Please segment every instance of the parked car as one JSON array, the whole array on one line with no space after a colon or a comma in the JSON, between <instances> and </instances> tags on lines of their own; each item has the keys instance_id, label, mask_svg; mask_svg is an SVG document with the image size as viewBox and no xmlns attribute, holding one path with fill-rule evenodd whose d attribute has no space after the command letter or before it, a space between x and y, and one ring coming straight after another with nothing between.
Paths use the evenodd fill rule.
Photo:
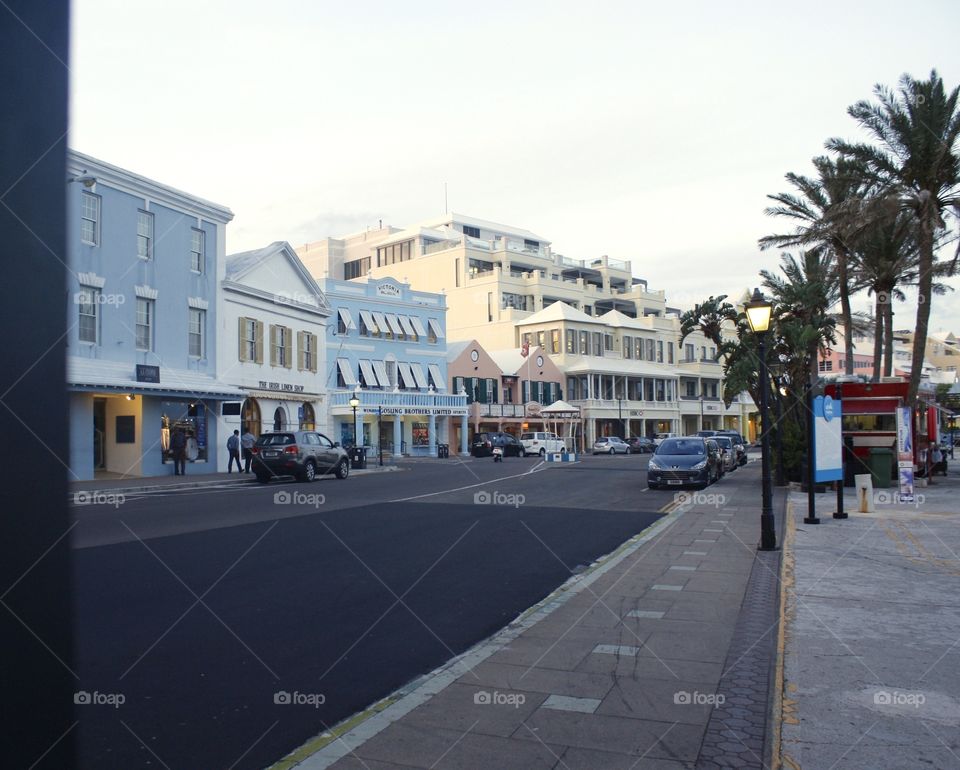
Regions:
<instances>
[{"instance_id":1,"label":"parked car","mask_svg":"<svg viewBox=\"0 0 960 770\"><path fill-rule=\"evenodd\" d=\"M721 473L719 449L714 441L700 437L667 438L660 444L648 463L647 476L648 488L657 489L663 487L693 485L703 488L719 479Z\"/></svg>"},{"instance_id":2,"label":"parked car","mask_svg":"<svg viewBox=\"0 0 960 770\"><path fill-rule=\"evenodd\" d=\"M717 434L711 438L719 447L721 453L722 463L721 463L724 473L735 470L738 466L738 459L736 449L731 437L726 435Z\"/></svg>"},{"instance_id":3,"label":"parked car","mask_svg":"<svg viewBox=\"0 0 960 770\"><path fill-rule=\"evenodd\" d=\"M655 450L655 446L653 440L647 437L632 437L625 439L630 449L630 453L653 453Z\"/></svg>"},{"instance_id":4,"label":"parked car","mask_svg":"<svg viewBox=\"0 0 960 770\"><path fill-rule=\"evenodd\" d=\"M520 434L520 442L523 446L526 454L538 454L543 456L547 453L553 453L565 451L566 447L564 442L557 434L550 432L538 431L536 432L525 432Z\"/></svg>"},{"instance_id":5,"label":"parked car","mask_svg":"<svg viewBox=\"0 0 960 770\"><path fill-rule=\"evenodd\" d=\"M592 449L592 454L598 454L602 453L611 454L628 454L630 451L630 446L618 437L611 436L609 437L600 437L595 440Z\"/></svg>"},{"instance_id":6,"label":"parked car","mask_svg":"<svg viewBox=\"0 0 960 770\"><path fill-rule=\"evenodd\" d=\"M323 434L311 431L275 431L261 434L252 448L252 460L251 467L259 483L268 483L271 479L283 476L292 476L301 482L312 482L318 475L330 473L343 480L349 476L350 464L346 450Z\"/></svg>"},{"instance_id":7,"label":"parked car","mask_svg":"<svg viewBox=\"0 0 960 770\"><path fill-rule=\"evenodd\" d=\"M476 434L471 444L471 454L476 457L487 457L492 455L494 446L502 448L504 457L513 456L525 457L526 452L519 440L511 434L503 432L482 432Z\"/></svg>"},{"instance_id":8,"label":"parked car","mask_svg":"<svg viewBox=\"0 0 960 770\"><path fill-rule=\"evenodd\" d=\"M717 430L705 429L707 430L703 430L697 431L695 435L701 437L711 437L715 436L718 432Z\"/></svg>"},{"instance_id":9,"label":"parked car","mask_svg":"<svg viewBox=\"0 0 960 770\"><path fill-rule=\"evenodd\" d=\"M664 440L678 437L678 434L670 432L663 432L661 433L657 433L654 439L654 445L657 446Z\"/></svg>"},{"instance_id":10,"label":"parked car","mask_svg":"<svg viewBox=\"0 0 960 770\"><path fill-rule=\"evenodd\" d=\"M717 436L726 436L730 437L734 445L735 453L738 465L742 466L747 464L747 442L739 432L725 429L717 431Z\"/></svg>"}]
</instances>

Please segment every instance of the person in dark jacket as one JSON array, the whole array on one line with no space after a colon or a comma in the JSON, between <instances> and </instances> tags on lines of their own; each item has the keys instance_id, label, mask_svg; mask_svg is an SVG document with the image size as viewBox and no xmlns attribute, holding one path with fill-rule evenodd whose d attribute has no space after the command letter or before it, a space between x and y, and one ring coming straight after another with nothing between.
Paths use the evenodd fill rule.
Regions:
<instances>
[{"instance_id":1,"label":"person in dark jacket","mask_svg":"<svg viewBox=\"0 0 960 770\"><path fill-rule=\"evenodd\" d=\"M242 468L240 460L240 437L239 430L234 430L232 435L227 439L227 449L229 454L228 467L228 473L232 472L233 465L235 461L238 472L242 472Z\"/></svg>"},{"instance_id":2,"label":"person in dark jacket","mask_svg":"<svg viewBox=\"0 0 960 770\"><path fill-rule=\"evenodd\" d=\"M183 429L178 427L175 430L171 438L171 449L173 457L175 475L185 475L187 437Z\"/></svg>"}]
</instances>

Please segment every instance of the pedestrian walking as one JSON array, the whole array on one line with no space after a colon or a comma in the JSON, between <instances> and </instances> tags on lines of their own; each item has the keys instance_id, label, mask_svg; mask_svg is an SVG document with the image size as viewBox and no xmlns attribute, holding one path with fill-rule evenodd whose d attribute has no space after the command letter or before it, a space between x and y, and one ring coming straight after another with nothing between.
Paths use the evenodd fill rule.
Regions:
<instances>
[{"instance_id":1,"label":"pedestrian walking","mask_svg":"<svg viewBox=\"0 0 960 770\"><path fill-rule=\"evenodd\" d=\"M171 441L171 449L174 462L174 469L175 475L185 475L187 437L184 431L181 427L177 427L174 431Z\"/></svg>"},{"instance_id":2,"label":"pedestrian walking","mask_svg":"<svg viewBox=\"0 0 960 770\"><path fill-rule=\"evenodd\" d=\"M253 455L252 452L253 447L256 441L256 437L247 429L241 437L241 444L243 457L245 465L243 471L245 473L249 473Z\"/></svg>"},{"instance_id":3,"label":"pedestrian walking","mask_svg":"<svg viewBox=\"0 0 960 770\"><path fill-rule=\"evenodd\" d=\"M228 473L232 472L234 462L236 463L237 471L242 473L242 468L240 460L240 437L239 430L234 430L232 435L227 439L227 449L229 454L228 467Z\"/></svg>"}]
</instances>

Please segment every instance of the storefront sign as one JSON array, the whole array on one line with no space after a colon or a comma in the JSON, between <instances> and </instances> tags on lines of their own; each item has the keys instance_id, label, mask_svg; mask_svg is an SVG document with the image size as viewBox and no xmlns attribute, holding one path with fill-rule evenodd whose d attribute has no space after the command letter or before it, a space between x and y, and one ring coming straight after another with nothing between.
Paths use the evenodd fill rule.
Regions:
<instances>
[{"instance_id":1,"label":"storefront sign","mask_svg":"<svg viewBox=\"0 0 960 770\"><path fill-rule=\"evenodd\" d=\"M383 415L423 415L446 416L462 416L467 414L466 408L421 407L383 407L378 412ZM378 410L375 408L367 410L367 413L377 414ZM365 411L361 408L360 412Z\"/></svg>"},{"instance_id":2,"label":"storefront sign","mask_svg":"<svg viewBox=\"0 0 960 770\"><path fill-rule=\"evenodd\" d=\"M156 365L147 365L137 364L135 368L135 378L137 382L154 383L160 383L160 368Z\"/></svg>"},{"instance_id":3,"label":"storefront sign","mask_svg":"<svg viewBox=\"0 0 960 770\"><path fill-rule=\"evenodd\" d=\"M901 502L913 502L915 481L914 476L912 422L912 408L908 407L898 407L896 411L897 419L897 443L899 496Z\"/></svg>"},{"instance_id":4,"label":"storefront sign","mask_svg":"<svg viewBox=\"0 0 960 770\"><path fill-rule=\"evenodd\" d=\"M401 293L400 287L394 284L389 283L377 284L376 293L379 296L399 297Z\"/></svg>"},{"instance_id":5,"label":"storefront sign","mask_svg":"<svg viewBox=\"0 0 960 770\"><path fill-rule=\"evenodd\" d=\"M842 463L842 404L828 395L817 397L814 401L814 450L815 482L843 480Z\"/></svg>"},{"instance_id":6,"label":"storefront sign","mask_svg":"<svg viewBox=\"0 0 960 770\"><path fill-rule=\"evenodd\" d=\"M300 393L304 392L304 386L285 383L259 381L259 387L264 390L268 390L290 392Z\"/></svg>"}]
</instances>

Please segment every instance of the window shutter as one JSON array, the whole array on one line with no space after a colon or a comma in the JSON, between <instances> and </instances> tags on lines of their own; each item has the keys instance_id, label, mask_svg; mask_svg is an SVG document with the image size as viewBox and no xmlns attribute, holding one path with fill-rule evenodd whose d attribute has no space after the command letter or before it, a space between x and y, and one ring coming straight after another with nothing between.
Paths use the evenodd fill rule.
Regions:
<instances>
[{"instance_id":1,"label":"window shutter","mask_svg":"<svg viewBox=\"0 0 960 770\"><path fill-rule=\"evenodd\" d=\"M479 378L477 384L477 400L481 403L487 403L487 399L486 395L487 391L487 380L483 378Z\"/></svg>"},{"instance_id":2,"label":"window shutter","mask_svg":"<svg viewBox=\"0 0 960 770\"><path fill-rule=\"evenodd\" d=\"M314 373L316 373L318 369L318 335L308 333L310 341L311 359L309 370Z\"/></svg>"},{"instance_id":3,"label":"window shutter","mask_svg":"<svg viewBox=\"0 0 960 770\"><path fill-rule=\"evenodd\" d=\"M246 350L246 341L245 336L247 319L241 316L238 320L238 338L239 344L238 361L243 362L247 361Z\"/></svg>"},{"instance_id":4,"label":"window shutter","mask_svg":"<svg viewBox=\"0 0 960 770\"><path fill-rule=\"evenodd\" d=\"M270 362L271 366L277 366L276 357L276 351L277 327L271 324L270 329Z\"/></svg>"},{"instance_id":5,"label":"window shutter","mask_svg":"<svg viewBox=\"0 0 960 770\"><path fill-rule=\"evenodd\" d=\"M305 360L304 340L306 333L298 330L297 335L298 363L298 371L303 371L305 367Z\"/></svg>"},{"instance_id":6,"label":"window shutter","mask_svg":"<svg viewBox=\"0 0 960 770\"><path fill-rule=\"evenodd\" d=\"M525 379L522 383L522 399L524 403L530 402L530 381Z\"/></svg>"},{"instance_id":7,"label":"window shutter","mask_svg":"<svg viewBox=\"0 0 960 770\"><path fill-rule=\"evenodd\" d=\"M289 369L292 368L293 344L292 333L292 329L287 327L283 327L285 333L284 336L284 366Z\"/></svg>"},{"instance_id":8,"label":"window shutter","mask_svg":"<svg viewBox=\"0 0 960 770\"><path fill-rule=\"evenodd\" d=\"M463 386L463 377L453 377L453 388L454 394L458 394Z\"/></svg>"},{"instance_id":9,"label":"window shutter","mask_svg":"<svg viewBox=\"0 0 960 770\"><path fill-rule=\"evenodd\" d=\"M498 384L495 380L492 381L493 389L493 394L492 403L499 403L499 397L498 390L499 392Z\"/></svg>"},{"instance_id":10,"label":"window shutter","mask_svg":"<svg viewBox=\"0 0 960 770\"><path fill-rule=\"evenodd\" d=\"M255 327L254 331L255 335L255 357L256 363L261 364L264 362L263 346L264 338L264 326L262 321L255 321Z\"/></svg>"}]
</instances>

